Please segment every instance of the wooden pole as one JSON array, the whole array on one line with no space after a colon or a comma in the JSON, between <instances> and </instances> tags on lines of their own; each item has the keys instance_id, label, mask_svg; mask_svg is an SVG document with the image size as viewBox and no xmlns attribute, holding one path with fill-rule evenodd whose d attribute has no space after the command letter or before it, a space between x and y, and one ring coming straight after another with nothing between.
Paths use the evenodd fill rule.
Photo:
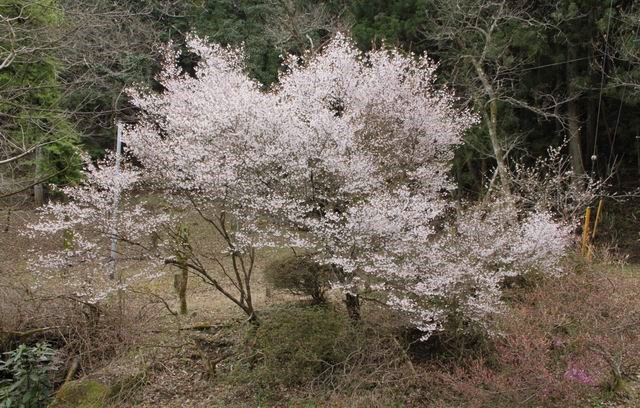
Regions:
<instances>
[{"instance_id":1,"label":"wooden pole","mask_svg":"<svg viewBox=\"0 0 640 408\"><path fill-rule=\"evenodd\" d=\"M598 205L592 233L592 240L595 239L597 229L598 225L601 220L602 212L603 208L604 200L602 197L599 201Z\"/></svg>"},{"instance_id":2,"label":"wooden pole","mask_svg":"<svg viewBox=\"0 0 640 408\"><path fill-rule=\"evenodd\" d=\"M114 200L111 225L111 253L110 251L111 267L110 278L115 279L117 275L117 215L120 197L120 191L116 188L114 196ZM115 163L116 169L116 177L119 175L122 149L121 144L122 125L119 121L116 126L117 130Z\"/></svg>"},{"instance_id":3,"label":"wooden pole","mask_svg":"<svg viewBox=\"0 0 640 408\"><path fill-rule=\"evenodd\" d=\"M582 238L581 248L582 254L584 257L588 258L589 234L590 225L591 211L591 207L587 207L585 213Z\"/></svg>"}]
</instances>

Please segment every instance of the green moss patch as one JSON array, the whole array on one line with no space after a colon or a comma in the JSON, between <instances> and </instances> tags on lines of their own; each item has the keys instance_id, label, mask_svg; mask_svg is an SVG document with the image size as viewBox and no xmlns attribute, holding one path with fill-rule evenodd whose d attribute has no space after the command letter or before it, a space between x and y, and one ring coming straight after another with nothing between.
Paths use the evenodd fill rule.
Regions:
<instances>
[{"instance_id":1,"label":"green moss patch","mask_svg":"<svg viewBox=\"0 0 640 408\"><path fill-rule=\"evenodd\" d=\"M105 406L105 402L109 394L109 388L105 385L93 380L78 380L76 381L71 381L65 384L57 391L55 399L49 408L101 408Z\"/></svg>"}]
</instances>

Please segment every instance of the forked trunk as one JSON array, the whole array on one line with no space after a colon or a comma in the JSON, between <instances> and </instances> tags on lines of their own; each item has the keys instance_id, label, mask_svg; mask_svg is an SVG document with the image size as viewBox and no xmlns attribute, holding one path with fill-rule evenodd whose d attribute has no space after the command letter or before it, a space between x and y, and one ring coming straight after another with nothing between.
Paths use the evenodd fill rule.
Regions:
<instances>
[{"instance_id":1,"label":"forked trunk","mask_svg":"<svg viewBox=\"0 0 640 408\"><path fill-rule=\"evenodd\" d=\"M485 94L488 99L489 109L484 115L485 122L489 135L490 141L497 167L497 174L499 177L501 189L506 196L510 195L510 173L506 162L505 153L498 136L498 100L493 86L479 61L472 57L472 62L475 68L477 75L483 86Z\"/></svg>"}]
</instances>

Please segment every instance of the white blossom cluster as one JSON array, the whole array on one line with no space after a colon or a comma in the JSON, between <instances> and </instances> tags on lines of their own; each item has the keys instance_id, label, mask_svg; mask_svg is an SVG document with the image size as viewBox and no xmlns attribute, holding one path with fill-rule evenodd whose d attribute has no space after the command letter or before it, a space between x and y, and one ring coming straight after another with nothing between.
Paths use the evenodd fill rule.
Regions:
<instances>
[{"instance_id":1,"label":"white blossom cluster","mask_svg":"<svg viewBox=\"0 0 640 408\"><path fill-rule=\"evenodd\" d=\"M570 244L571 228L555 221L549 212L523 212L518 210L511 199L499 199L488 203L476 204L460 212L451 223L445 224L443 230L433 239L402 254L400 265L389 265L387 269L390 278L386 280L390 301L411 315L415 324L427 335L440 328L452 315L486 328L487 316L502 309L502 288L507 278L536 273L553 277L562 273L560 262ZM378 264L374 269L383 270Z\"/></svg>"},{"instance_id":2,"label":"white blossom cluster","mask_svg":"<svg viewBox=\"0 0 640 408\"><path fill-rule=\"evenodd\" d=\"M113 157L107 157L95 166L89 159L85 160L84 180L80 185L61 188L69 202L51 202L42 209L40 221L31 225L26 234L34 239L45 234L59 244L60 250L38 255L30 265L38 280L38 285L47 280L63 280L67 289L75 295L94 303L120 288L121 283L109 278L111 264L111 238L130 244L128 250L124 244L118 247L117 257L143 259L146 267L129 278L129 283L157 276L158 261L149 248L139 245L144 240L145 245L150 234L171 222L172 216L165 212L159 214L148 209L145 202L136 202L135 191L143 186L142 172L129 166L116 170ZM119 205L114 202L119 197Z\"/></svg>"},{"instance_id":3,"label":"white blossom cluster","mask_svg":"<svg viewBox=\"0 0 640 408\"><path fill-rule=\"evenodd\" d=\"M552 211L560 216L564 221L575 225L579 223L586 207L593 205L597 198L609 195L606 191L608 179L600 180L588 174L576 174L572 169L569 156L562 153L568 143L567 141L556 147L548 147L546 155L536 159L533 165L526 165L520 161L515 163L512 174L512 182L518 196L525 206L541 210Z\"/></svg>"},{"instance_id":4,"label":"white blossom cluster","mask_svg":"<svg viewBox=\"0 0 640 408\"><path fill-rule=\"evenodd\" d=\"M164 91L158 94L132 89L132 102L142 111L139 123L126 127L125 138L128 151L138 162L142 170L125 169L114 177L113 167L90 168L85 185L67 190L71 203L51 205L46 212L54 218L35 227L39 232L55 232L63 229L111 231L114 190L137 189L140 183L172 204L174 211L193 206L207 219L233 219L233 230L223 231L235 253L259 247L291 245L314 253L318 261L333 265L341 278L335 284L355 294L364 284L378 290L391 307L407 313L426 336L440 327L453 305L468 318L480 321L500 307L500 284L505 278L535 270L548 274L558 273L558 261L568 245L569 232L544 211L522 214L506 199L485 208L473 208L458 215L449 225L444 222L451 207L450 192L454 188L447 175L455 147L461 143L463 132L477 121L472 113L454 108L452 92L434 86L436 66L425 56L406 55L385 48L362 55L345 36L338 35L319 54L286 57L286 68L278 84L266 92L243 71L243 50L212 45L194 36L188 39L188 48L200 58L194 76L179 71L171 46L166 47L164 69L159 79ZM118 235L130 243L172 221L169 216L147 213L143 205L129 207L117 220ZM85 246L82 255L93 256L95 247Z\"/></svg>"}]
</instances>

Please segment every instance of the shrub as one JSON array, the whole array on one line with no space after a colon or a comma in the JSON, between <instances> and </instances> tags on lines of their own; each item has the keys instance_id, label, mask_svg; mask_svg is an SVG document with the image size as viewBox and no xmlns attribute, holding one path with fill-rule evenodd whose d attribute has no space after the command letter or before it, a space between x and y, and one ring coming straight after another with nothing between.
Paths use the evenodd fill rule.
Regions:
<instances>
[{"instance_id":1,"label":"shrub","mask_svg":"<svg viewBox=\"0 0 640 408\"><path fill-rule=\"evenodd\" d=\"M255 333L255 343L260 359L259 364L254 371L258 378L272 383L289 386L303 385L319 377L331 375L336 368L343 364L349 355L358 346L354 340L356 330L346 316L329 307L319 306L309 307L290 307L279 309L268 314Z\"/></svg>"},{"instance_id":2,"label":"shrub","mask_svg":"<svg viewBox=\"0 0 640 408\"><path fill-rule=\"evenodd\" d=\"M459 212L436 237L425 241L423 247L417 249L413 243L405 247L404 257L397 263L387 262L380 258L372 258L371 268L378 268L387 274L381 292L387 296L386 303L409 317L415 328L423 332L422 340L426 340L431 335L455 326L456 337L464 331L473 336L479 328L492 333L492 317L505 310L503 287L508 279L519 277L523 279L537 276L561 276L564 272L561 261L571 242L570 228L554 220L549 212L522 211L509 197L472 205Z\"/></svg>"},{"instance_id":3,"label":"shrub","mask_svg":"<svg viewBox=\"0 0 640 408\"><path fill-rule=\"evenodd\" d=\"M605 189L610 179L600 180L595 178L587 173L580 175L573 172L570 156L562 153L569 142L565 140L560 146L547 148L547 154L537 158L533 164L528 166L521 161L516 162L511 175L511 180L514 192L523 206L543 211L548 211L558 216L564 221L575 227L579 223L585 208L593 204L597 198L608 195Z\"/></svg>"},{"instance_id":4,"label":"shrub","mask_svg":"<svg viewBox=\"0 0 640 408\"><path fill-rule=\"evenodd\" d=\"M268 265L264 272L267 280L275 289L286 289L297 295L311 296L314 304L326 303L325 293L330 287L330 280L332 276L332 271L330 266L320 264L316 262L308 255L297 256L297 255L275 261Z\"/></svg>"},{"instance_id":5,"label":"shrub","mask_svg":"<svg viewBox=\"0 0 640 408\"><path fill-rule=\"evenodd\" d=\"M328 395L351 402L356 395L366 397L372 391L384 390L388 398L398 404L378 405L374 406L400 406L405 389L415 383L418 373L407 352L407 347L398 336L400 316L379 305L368 303L363 319L355 323L345 314L342 308L336 309L329 306L283 306L261 312L261 325L252 328L241 350L234 357L235 363L227 362L228 374L225 378L233 384L232 400L224 401L229 405L238 405L238 399L246 398L246 406L317 406L318 395ZM353 404L343 405L333 400L326 406L354 406Z\"/></svg>"},{"instance_id":6,"label":"shrub","mask_svg":"<svg viewBox=\"0 0 640 408\"><path fill-rule=\"evenodd\" d=\"M0 380L0 407L4 408L23 407L33 408L46 406L51 395L52 387L50 375L56 369L53 363L54 351L45 343L39 343L31 348L23 344L13 351L7 353L7 360L0 362L0 374L8 379Z\"/></svg>"},{"instance_id":7,"label":"shrub","mask_svg":"<svg viewBox=\"0 0 640 408\"><path fill-rule=\"evenodd\" d=\"M458 364L448 372L433 370L442 383L431 382L429 392L449 390L446 406L519 407L638 406L635 391L625 389L626 380L632 377L640 363L640 343L638 339L637 318L640 312L640 306L636 300L640 282L635 276L631 278L623 272L592 270L579 274L568 274L558 279L549 279L536 288L524 292L519 302L510 304L509 312L498 316L496 324L501 336L495 337L496 359L488 365L486 359L473 356L464 365ZM626 401L622 399L629 390L634 393L626 396L634 399Z\"/></svg>"},{"instance_id":8,"label":"shrub","mask_svg":"<svg viewBox=\"0 0 640 408\"><path fill-rule=\"evenodd\" d=\"M437 362L448 364L452 363L464 366L467 361L473 358L484 359L488 365L492 365L496 357L495 339L483 324L469 320L462 312L456 313L456 306L448 305L450 311L444 319L440 329L424 340L424 332L410 326L405 328L402 334L402 343L411 359L417 363Z\"/></svg>"}]
</instances>

